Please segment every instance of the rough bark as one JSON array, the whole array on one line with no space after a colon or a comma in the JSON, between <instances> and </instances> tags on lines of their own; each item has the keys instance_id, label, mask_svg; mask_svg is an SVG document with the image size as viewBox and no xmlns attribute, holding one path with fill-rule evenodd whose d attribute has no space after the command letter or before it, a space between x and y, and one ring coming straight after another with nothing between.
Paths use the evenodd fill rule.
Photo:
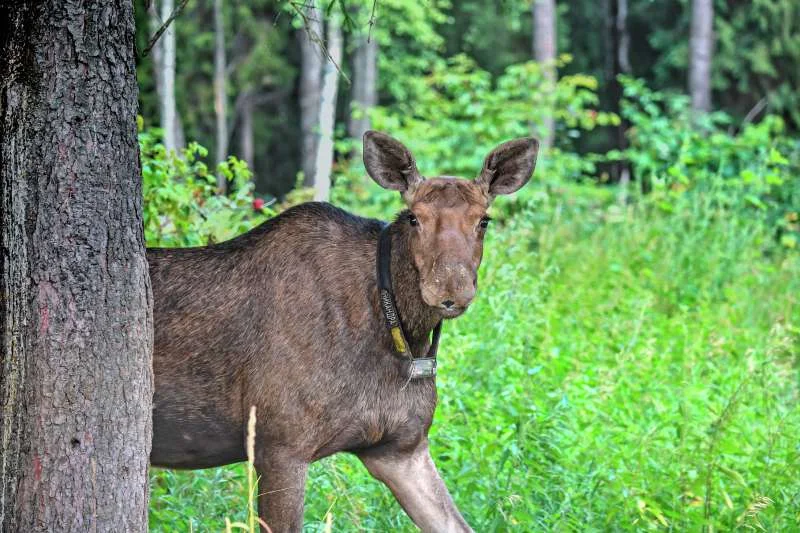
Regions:
<instances>
[{"instance_id":1,"label":"rough bark","mask_svg":"<svg viewBox=\"0 0 800 533\"><path fill-rule=\"evenodd\" d=\"M330 57L325 63L323 75L318 124L318 134L313 185L314 189L314 200L319 201L328 201L330 196L331 174L334 152L333 140L339 73L338 66L341 62L342 52L342 37L340 23L333 16L327 23L327 49Z\"/></svg>"},{"instance_id":2,"label":"rough bark","mask_svg":"<svg viewBox=\"0 0 800 533\"><path fill-rule=\"evenodd\" d=\"M226 159L228 155L227 99L226 92L227 81L225 47L225 39L223 9L223 0L214 0L214 20L215 42L214 65L214 82L216 129L216 147L215 156L218 162ZM220 173L217 177L218 191L223 195L227 189L227 181L224 175Z\"/></svg>"},{"instance_id":3,"label":"rough bark","mask_svg":"<svg viewBox=\"0 0 800 533\"><path fill-rule=\"evenodd\" d=\"M533 50L535 60L543 65L545 77L551 91L556 79L555 61L557 50L556 4L554 0L534 0L531 6L533 21ZM551 114L545 117L544 129L547 133L543 141L546 146L552 145L554 130L554 120Z\"/></svg>"},{"instance_id":4,"label":"rough bark","mask_svg":"<svg viewBox=\"0 0 800 533\"><path fill-rule=\"evenodd\" d=\"M361 139L366 131L370 129L370 122L367 111L377 105L377 65L378 45L376 37L369 39L366 34L360 38L353 55L352 70L352 90L350 112L348 123L348 135L352 138Z\"/></svg>"},{"instance_id":5,"label":"rough bark","mask_svg":"<svg viewBox=\"0 0 800 533\"><path fill-rule=\"evenodd\" d=\"M68 0L57 2L18 2L12 7L0 6L0 271L0 332L2 345L0 444L0 531L145 531L147 527L147 470L151 436L152 371L152 303L142 227L141 184L135 122L138 92L135 73L133 5L129 0L89 4Z\"/></svg>"},{"instance_id":6,"label":"rough bark","mask_svg":"<svg viewBox=\"0 0 800 533\"><path fill-rule=\"evenodd\" d=\"M318 124L322 76L323 54L320 46L323 36L322 14L313 7L313 2L309 2L306 11L305 27L299 31L299 36L301 51L300 102L302 141L301 159L305 186L312 186L315 173L315 164L317 152Z\"/></svg>"},{"instance_id":7,"label":"rough bark","mask_svg":"<svg viewBox=\"0 0 800 533\"><path fill-rule=\"evenodd\" d=\"M690 39L690 56L689 89L693 109L700 111L711 111L711 69L714 43L713 28L714 11L713 0L692 0L691 34Z\"/></svg>"},{"instance_id":8,"label":"rough bark","mask_svg":"<svg viewBox=\"0 0 800 533\"><path fill-rule=\"evenodd\" d=\"M185 143L181 119L177 109L175 93L176 59L176 46L175 25L178 20L174 20L155 44L152 51L154 76L159 104L160 125L164 132L164 144L166 149L178 151L184 147ZM163 22L168 20L174 8L174 0L162 0L159 7L154 2L150 8L151 27L154 34L158 30Z\"/></svg>"}]
</instances>

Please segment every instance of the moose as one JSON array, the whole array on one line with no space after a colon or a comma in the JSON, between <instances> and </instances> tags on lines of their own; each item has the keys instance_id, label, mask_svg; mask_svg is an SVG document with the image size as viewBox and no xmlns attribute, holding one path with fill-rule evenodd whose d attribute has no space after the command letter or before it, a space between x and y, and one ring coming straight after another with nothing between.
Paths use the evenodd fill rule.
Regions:
<instances>
[{"instance_id":1,"label":"moose","mask_svg":"<svg viewBox=\"0 0 800 533\"><path fill-rule=\"evenodd\" d=\"M259 515L273 532L302 531L307 465L339 451L355 454L374 477L386 484L414 523L423 531L470 531L438 473L431 456L427 437L437 402L435 357L442 320L462 315L475 296L490 203L497 195L514 193L529 181L534 169L539 143L531 137L503 143L486 156L481 172L474 180L446 176L424 179L407 147L386 134L369 130L363 138L363 158L368 175L382 187L400 192L406 206L391 223L358 217L323 202L297 205L235 239L205 247L147 250L153 292L155 334L153 363L155 384L151 465L194 470L246 460L247 417L252 405L257 412L254 466L260 478Z\"/></svg>"}]
</instances>

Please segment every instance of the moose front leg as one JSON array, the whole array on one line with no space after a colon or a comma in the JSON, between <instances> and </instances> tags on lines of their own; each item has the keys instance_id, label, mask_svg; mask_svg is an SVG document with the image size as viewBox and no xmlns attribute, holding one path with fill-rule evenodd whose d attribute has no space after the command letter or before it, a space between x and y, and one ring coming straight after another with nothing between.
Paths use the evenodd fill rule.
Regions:
<instances>
[{"instance_id":1,"label":"moose front leg","mask_svg":"<svg viewBox=\"0 0 800 533\"><path fill-rule=\"evenodd\" d=\"M399 451L395 449L381 449L369 450L359 453L359 457L371 474L388 486L411 519L423 532L471 532L472 530L460 514L436 468L430 455L427 439L424 439L417 447L409 451Z\"/></svg>"},{"instance_id":2,"label":"moose front leg","mask_svg":"<svg viewBox=\"0 0 800 533\"><path fill-rule=\"evenodd\" d=\"M256 459L255 467L259 477L259 516L269 527L272 533L288 533L301 532L303 527L304 496L308 464L304 462L273 451L268 449ZM268 531L262 527L262 532Z\"/></svg>"}]
</instances>

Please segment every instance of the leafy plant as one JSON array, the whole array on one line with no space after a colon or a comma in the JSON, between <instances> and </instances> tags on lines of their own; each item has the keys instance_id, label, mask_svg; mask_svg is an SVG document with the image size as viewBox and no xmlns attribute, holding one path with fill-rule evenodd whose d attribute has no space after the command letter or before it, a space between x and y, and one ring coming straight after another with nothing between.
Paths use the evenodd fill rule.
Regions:
<instances>
[{"instance_id":1,"label":"leafy plant","mask_svg":"<svg viewBox=\"0 0 800 533\"><path fill-rule=\"evenodd\" d=\"M696 199L685 200L687 196L702 196L711 205L723 208L729 218L759 219L775 232L779 242L790 248L797 247L800 227L797 222L800 203L800 140L786 135L784 123L780 117L768 116L758 123L747 123L737 132L732 118L721 112L704 115L692 114L687 96L650 91L641 80L625 78L624 86L623 116L632 124L629 131L630 147L623 153L609 153L608 158L623 157L631 163L633 173L649 194L643 199L665 210L687 209Z\"/></svg>"},{"instance_id":2,"label":"leafy plant","mask_svg":"<svg viewBox=\"0 0 800 533\"><path fill-rule=\"evenodd\" d=\"M479 170L484 158L493 147L511 138L544 134L543 127L546 116L553 115L559 125L557 148L541 150L534 179L549 186L584 180L595 172L596 155L581 155L568 148L585 132L600 126L619 124L619 118L612 113L597 110L597 84L593 77L581 75L564 76L551 88L540 64L529 62L510 66L496 79L466 56L461 55L437 63L429 74L423 77L417 99L374 109L370 115L374 129L390 132L411 149L423 174L428 176L445 175L473 177ZM359 209L373 216L388 216L401 207L396 194L381 189L368 178L360 161L345 162L336 169L333 203ZM512 199L499 200L497 214L501 217L506 209L519 210L523 206L536 205L542 194L542 187L527 187ZM358 148L359 140L341 140L338 147L342 154ZM562 66L571 60L564 55L558 62Z\"/></svg>"},{"instance_id":3,"label":"leafy plant","mask_svg":"<svg viewBox=\"0 0 800 533\"><path fill-rule=\"evenodd\" d=\"M268 208L254 208L253 188L250 172L245 163L232 156L217 165L213 172L203 160L207 155L206 149L196 143L191 143L181 154L167 153L160 141L160 130L154 129L140 132L139 137L143 181L145 238L149 246L181 247L203 245L224 240L240 234L268 218L273 212ZM226 195L217 194L216 172L224 175L228 181L230 193Z\"/></svg>"}]
</instances>

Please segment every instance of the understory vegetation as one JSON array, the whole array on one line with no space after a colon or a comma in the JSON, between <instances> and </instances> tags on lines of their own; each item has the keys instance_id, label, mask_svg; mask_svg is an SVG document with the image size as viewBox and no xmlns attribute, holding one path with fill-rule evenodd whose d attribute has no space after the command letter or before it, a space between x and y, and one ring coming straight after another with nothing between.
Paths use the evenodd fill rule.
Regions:
<instances>
[{"instance_id":1,"label":"understory vegetation","mask_svg":"<svg viewBox=\"0 0 800 533\"><path fill-rule=\"evenodd\" d=\"M463 317L445 324L439 363L440 402L431 434L432 453L460 509L476 531L796 530L800 525L800 368L800 255L797 248L800 193L797 139L785 135L780 117L738 127L724 113L692 118L685 97L654 93L635 80L627 80L623 118L630 123L628 151L578 155L565 143L542 154L532 183L511 199L498 199L487 241L477 300ZM233 158L212 172L193 156L168 157L157 143L157 131L142 133L147 235L150 244L191 245L229 238L307 196L301 190L266 209L253 204L246 168ZM409 144L429 176L439 172L474 176L484 154L496 143L522 133L531 116L505 117L489 86L471 69L453 69L429 80L429 96L420 113L438 117L424 137L425 123L392 109L378 109L374 123ZM371 478L356 459L342 453L311 466L305 516L308 531L414 531L414 527L386 488ZM245 522L248 492L244 465L191 472L152 470L150 522L152 531L223 531L226 519ZM338 164L332 202L362 215L389 218L400 206L398 195L378 189L355 160ZM567 94L561 115L577 117L563 134L576 138L586 129L619 122L617 117L592 112L592 78L564 80L555 95ZM601 165L620 160L629 162L634 182L605 185ZM505 98L515 106L513 88L521 77L539 75L530 65L511 71ZM213 194L216 171L226 171L234 191L224 200ZM462 113L494 105L496 122L467 122Z\"/></svg>"}]
</instances>

